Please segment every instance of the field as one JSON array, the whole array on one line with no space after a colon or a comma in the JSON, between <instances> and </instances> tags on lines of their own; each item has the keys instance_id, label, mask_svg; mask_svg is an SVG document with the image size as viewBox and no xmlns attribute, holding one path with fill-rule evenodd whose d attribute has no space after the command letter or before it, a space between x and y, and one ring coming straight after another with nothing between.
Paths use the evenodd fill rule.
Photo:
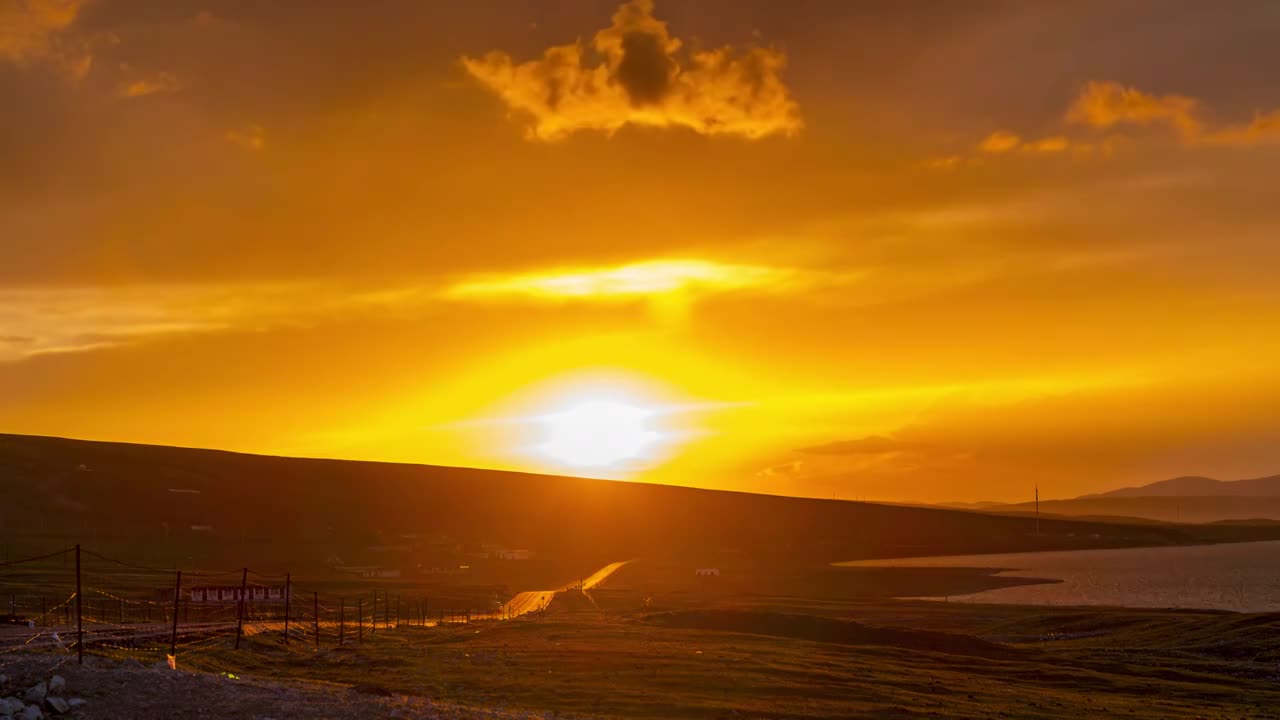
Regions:
<instances>
[{"instance_id":1,"label":"field","mask_svg":"<svg viewBox=\"0 0 1280 720\"><path fill-rule=\"evenodd\" d=\"M539 619L436 629L401 628L347 649L286 648L262 638L252 652L206 654L191 665L197 669L274 677L301 678L383 688L389 692L494 708L539 710L567 716L632 718L1057 717L1112 715L1146 718L1275 717L1279 706L1280 618L1209 613L1045 610L884 601L817 603L781 598L755 598L747 602L690 611L602 611L586 607L552 609Z\"/></svg>"},{"instance_id":2,"label":"field","mask_svg":"<svg viewBox=\"0 0 1280 720\"><path fill-rule=\"evenodd\" d=\"M1280 615L1245 615L1211 612L1013 607L891 599L908 589L939 594L993 586L1005 581L978 570L833 569L838 581L821 571L804 586L794 582L803 572L759 585L761 592L745 593L731 583L679 580L664 567L639 561L622 569L600 589L560 591L546 611L513 620L380 628L360 641L349 635L341 648L326 631L318 649L302 631L286 646L277 626L263 625L236 650L225 635L183 645L178 652L179 669L201 671L197 678L230 674L248 684L309 683L328 692L389 702L433 702L534 717L699 718L999 717L1280 718ZM113 708L139 718L172 716L171 695L152 699L152 706L122 689L90 698L105 718ZM102 658L160 660L165 649L95 649ZM345 702L333 705L333 717L347 717Z\"/></svg>"}]
</instances>

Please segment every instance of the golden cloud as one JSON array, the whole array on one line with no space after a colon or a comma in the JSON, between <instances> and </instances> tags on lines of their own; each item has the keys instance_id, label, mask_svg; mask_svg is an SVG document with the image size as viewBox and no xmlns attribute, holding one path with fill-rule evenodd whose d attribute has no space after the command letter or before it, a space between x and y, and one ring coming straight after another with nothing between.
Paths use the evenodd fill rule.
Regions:
<instances>
[{"instance_id":1,"label":"golden cloud","mask_svg":"<svg viewBox=\"0 0 1280 720\"><path fill-rule=\"evenodd\" d=\"M1217 144L1245 146L1269 142L1280 142L1280 110L1274 110L1267 113L1258 113L1252 122L1242 125L1229 126L1213 132L1206 137L1205 141Z\"/></svg>"},{"instance_id":2,"label":"golden cloud","mask_svg":"<svg viewBox=\"0 0 1280 720\"><path fill-rule=\"evenodd\" d=\"M530 119L526 134L530 139L557 140L584 129L611 133L628 124L658 127L685 127L706 135L730 135L755 139L777 134L792 135L803 127L800 111L780 76L787 62L784 52L773 48L753 47L740 52L727 47L681 54L682 42L670 35L666 23L653 17L653 0L631 0L616 9L611 26L596 33L589 50L581 41L548 48L540 59L517 63L505 52L493 51L480 58L462 57L464 69L516 112Z\"/></svg>"},{"instance_id":3,"label":"golden cloud","mask_svg":"<svg viewBox=\"0 0 1280 720\"><path fill-rule=\"evenodd\" d=\"M525 297L540 300L614 300L679 293L745 290L780 290L795 286L799 280L800 271L756 265L729 264L703 260L672 259L647 261L611 267L567 268L538 272L481 276L465 280L450 287L444 294L449 299L481 299L511 297Z\"/></svg>"},{"instance_id":4,"label":"golden cloud","mask_svg":"<svg viewBox=\"0 0 1280 720\"><path fill-rule=\"evenodd\" d=\"M978 148L980 151L988 153L1002 153L1011 151L1017 149L1021 144L1021 139L1018 135L1005 131L995 131L979 143Z\"/></svg>"},{"instance_id":5,"label":"golden cloud","mask_svg":"<svg viewBox=\"0 0 1280 720\"><path fill-rule=\"evenodd\" d=\"M1252 122L1213 128L1200 119L1201 103L1195 98L1174 94L1158 96L1114 82L1089 82L1069 106L1064 118L1066 123L1098 130L1109 130L1119 126L1162 127L1173 130L1180 141L1187 146L1215 145L1244 147L1280 142L1280 109L1257 113ZM1081 138L1064 135L1048 136L1038 140L1026 141L1018 134L1007 130L997 130L976 144L977 153L998 155L1016 152L1039 154L1058 154L1070 151L1074 155L1085 155L1097 152L1105 156L1111 155L1114 138ZM954 169L962 164L965 156L951 155L925 162L925 167L944 170ZM980 159L969 159L969 164L978 164Z\"/></svg>"},{"instance_id":6,"label":"golden cloud","mask_svg":"<svg viewBox=\"0 0 1280 720\"><path fill-rule=\"evenodd\" d=\"M225 137L228 141L250 151L260 151L266 146L266 134L264 128L255 124L239 129L233 129L226 132Z\"/></svg>"},{"instance_id":7,"label":"golden cloud","mask_svg":"<svg viewBox=\"0 0 1280 720\"><path fill-rule=\"evenodd\" d=\"M85 43L64 36L63 32L75 21L83 4L83 0L6 0L0 3L0 59L19 65L26 65L35 61L51 61L57 64L75 80L83 78L91 66L93 58Z\"/></svg>"},{"instance_id":8,"label":"golden cloud","mask_svg":"<svg viewBox=\"0 0 1280 720\"><path fill-rule=\"evenodd\" d=\"M1201 125L1195 116L1199 103L1195 99L1175 94L1156 96L1113 82L1089 82L1067 111L1066 120L1071 123L1082 124L1101 129L1110 128L1119 124L1150 125L1166 125L1176 130L1185 138L1191 139L1201 135Z\"/></svg>"},{"instance_id":9,"label":"golden cloud","mask_svg":"<svg viewBox=\"0 0 1280 720\"><path fill-rule=\"evenodd\" d=\"M78 14L82 0L8 0L0 5L0 57L16 63L23 63L30 60L47 56L55 50L54 36L73 22Z\"/></svg>"},{"instance_id":10,"label":"golden cloud","mask_svg":"<svg viewBox=\"0 0 1280 720\"><path fill-rule=\"evenodd\" d=\"M151 78L137 80L123 85L120 89L120 95L129 98L135 98L165 92L174 92L181 89L181 85L175 76L170 73L162 72Z\"/></svg>"}]
</instances>

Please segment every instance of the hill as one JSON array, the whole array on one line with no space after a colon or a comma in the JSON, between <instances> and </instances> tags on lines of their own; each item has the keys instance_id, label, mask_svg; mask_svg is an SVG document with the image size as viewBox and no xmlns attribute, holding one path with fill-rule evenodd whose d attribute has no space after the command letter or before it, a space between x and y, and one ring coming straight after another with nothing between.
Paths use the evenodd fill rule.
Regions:
<instances>
[{"instance_id":1,"label":"hill","mask_svg":"<svg viewBox=\"0 0 1280 720\"><path fill-rule=\"evenodd\" d=\"M678 557L692 562L819 563L862 558L1172 544L1278 538L1280 527L1191 527L1043 520L1037 535L1032 518L930 508L920 508L436 466L262 456L219 451L0 434L0 532L7 550L77 541L174 562L179 557L242 562L248 556L261 566L321 565L338 556L347 563L411 566L434 562L433 556L466 557L490 543L533 550L538 557L583 563L647 556Z\"/></svg>"},{"instance_id":2,"label":"hill","mask_svg":"<svg viewBox=\"0 0 1280 720\"><path fill-rule=\"evenodd\" d=\"M1280 475L1232 481L1223 481L1201 476L1184 476L1156 482L1143 486L1123 488L1107 492L1082 496L1082 499L1101 497L1105 498L1128 497L1280 497Z\"/></svg>"}]
</instances>

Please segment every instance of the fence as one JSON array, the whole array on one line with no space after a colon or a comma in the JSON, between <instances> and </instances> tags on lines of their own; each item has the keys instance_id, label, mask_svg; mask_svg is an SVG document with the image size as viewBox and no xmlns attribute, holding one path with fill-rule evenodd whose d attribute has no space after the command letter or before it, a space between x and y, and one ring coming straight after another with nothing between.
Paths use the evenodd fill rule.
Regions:
<instances>
[{"instance_id":1,"label":"fence","mask_svg":"<svg viewBox=\"0 0 1280 720\"><path fill-rule=\"evenodd\" d=\"M316 648L360 643L386 629L440 627L455 624L512 619L529 611L508 603L494 611L433 607L427 595L395 593L375 588L354 593L335 592L296 582L291 574L263 574L248 568L216 572L157 568L131 563L75 545L52 553L0 563L0 669L6 665L5 658L24 651L63 651L83 664L85 654L126 655L163 652L172 668L180 655L240 649L246 637L272 645L309 644Z\"/></svg>"}]
</instances>

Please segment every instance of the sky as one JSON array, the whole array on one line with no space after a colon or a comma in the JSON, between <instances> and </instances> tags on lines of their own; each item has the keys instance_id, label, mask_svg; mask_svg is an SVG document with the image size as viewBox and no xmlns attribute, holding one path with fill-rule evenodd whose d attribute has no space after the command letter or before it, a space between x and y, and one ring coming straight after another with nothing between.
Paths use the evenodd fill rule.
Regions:
<instances>
[{"instance_id":1,"label":"sky","mask_svg":"<svg viewBox=\"0 0 1280 720\"><path fill-rule=\"evenodd\" d=\"M158 0L0 0L0 431L283 454L430 463L573 474L819 497L930 502L1066 497L1195 473L1230 479L1280 473L1280 75L1280 4L1176 0L1052 3L988 0L505 2Z\"/></svg>"}]
</instances>

